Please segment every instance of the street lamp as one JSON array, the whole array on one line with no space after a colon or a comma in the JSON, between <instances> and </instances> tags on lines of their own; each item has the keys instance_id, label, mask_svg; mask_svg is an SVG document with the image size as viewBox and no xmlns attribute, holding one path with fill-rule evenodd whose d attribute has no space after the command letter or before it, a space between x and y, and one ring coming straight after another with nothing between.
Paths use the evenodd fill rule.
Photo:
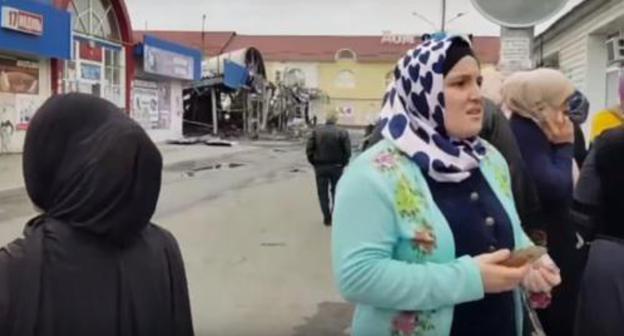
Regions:
<instances>
[{"instance_id":1,"label":"street lamp","mask_svg":"<svg viewBox=\"0 0 624 336\"><path fill-rule=\"evenodd\" d=\"M448 25L452 22L468 14L467 12L461 12L457 14L452 18L447 21L446 20L446 25Z\"/></svg>"},{"instance_id":2,"label":"street lamp","mask_svg":"<svg viewBox=\"0 0 624 336\"><path fill-rule=\"evenodd\" d=\"M442 26L440 27L440 31L443 32L446 30L445 27L446 26L457 19L464 16L468 14L467 12L461 12L452 17L451 19L442 21ZM412 15L415 16L419 18L432 27L434 31L438 30L438 28L436 24L423 15L417 12L412 12Z\"/></svg>"},{"instance_id":3,"label":"street lamp","mask_svg":"<svg viewBox=\"0 0 624 336\"><path fill-rule=\"evenodd\" d=\"M421 14L417 12L412 12L412 15L417 17L419 18L430 25L433 29L434 31L438 29L435 23L434 23L426 17Z\"/></svg>"}]
</instances>

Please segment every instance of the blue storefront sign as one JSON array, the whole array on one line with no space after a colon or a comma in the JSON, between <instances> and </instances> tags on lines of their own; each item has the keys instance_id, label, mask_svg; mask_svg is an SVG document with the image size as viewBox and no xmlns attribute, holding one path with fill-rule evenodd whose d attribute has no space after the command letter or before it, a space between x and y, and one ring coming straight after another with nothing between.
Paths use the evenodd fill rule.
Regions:
<instances>
[{"instance_id":1,"label":"blue storefront sign","mask_svg":"<svg viewBox=\"0 0 624 336\"><path fill-rule=\"evenodd\" d=\"M71 15L67 12L56 8L44 1L0 0L0 52L12 52L49 58L71 59L72 38Z\"/></svg>"},{"instance_id":2,"label":"blue storefront sign","mask_svg":"<svg viewBox=\"0 0 624 336\"><path fill-rule=\"evenodd\" d=\"M189 48L173 43L155 38L151 36L144 36L143 43L138 44L135 50L137 55L142 58L143 64L143 70L145 73L185 80L199 80L201 73L201 52L195 49Z\"/></svg>"}]
</instances>

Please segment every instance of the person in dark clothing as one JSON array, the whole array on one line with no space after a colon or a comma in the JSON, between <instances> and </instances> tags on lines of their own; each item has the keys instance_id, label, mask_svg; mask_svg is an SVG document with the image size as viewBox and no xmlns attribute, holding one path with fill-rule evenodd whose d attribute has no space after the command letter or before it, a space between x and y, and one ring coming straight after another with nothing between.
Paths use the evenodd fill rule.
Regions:
<instances>
[{"instance_id":1,"label":"person in dark clothing","mask_svg":"<svg viewBox=\"0 0 624 336\"><path fill-rule=\"evenodd\" d=\"M539 196L532 180L528 177L525 165L515 137L511 129L509 121L501 110L495 103L488 99L484 99L484 118L482 131L480 133L480 137L490 142L493 146L499 150L508 163L511 179L513 196L520 219L523 227L527 233L534 241L539 243L542 238L540 234L536 230L536 218L540 210Z\"/></svg>"},{"instance_id":2,"label":"person in dark clothing","mask_svg":"<svg viewBox=\"0 0 624 336\"><path fill-rule=\"evenodd\" d=\"M622 193L624 186L624 128L618 127L605 132L597 139L590 155L595 164L593 171L599 185L597 192L598 199L601 203L598 212L598 224L595 228L595 239L591 245L587 263L581 283L575 329L575 335L581 336L590 335L613 336L624 335L624 294L621 289L624 284L624 226L622 226L622 210L624 206L624 200Z\"/></svg>"},{"instance_id":3,"label":"person in dark clothing","mask_svg":"<svg viewBox=\"0 0 624 336\"><path fill-rule=\"evenodd\" d=\"M599 228L599 219L603 204L601 198L602 193L600 181L596 167L596 152L604 145L608 144L608 138L602 136L612 130L616 130L619 132L624 132L624 126L618 126L604 132L595 139L590 149L580 172L579 177L574 193L573 213L575 217L574 225L577 225L577 230L585 242L590 242L595 239Z\"/></svg>"},{"instance_id":4,"label":"person in dark clothing","mask_svg":"<svg viewBox=\"0 0 624 336\"><path fill-rule=\"evenodd\" d=\"M374 133L376 126L374 123L371 123L366 126L364 130L364 137L361 148L362 150L363 151L370 147L370 141L375 139L371 138L375 135Z\"/></svg>"},{"instance_id":5,"label":"person in dark clothing","mask_svg":"<svg viewBox=\"0 0 624 336\"><path fill-rule=\"evenodd\" d=\"M31 121L24 145L23 169L27 193L41 214L29 221L24 230L24 237L16 240L0 250L0 335L7 336L189 336L193 334L190 306L184 265L178 245L172 234L150 222L156 207L161 185L162 158L157 148L140 126L112 104L100 98L83 94L56 95L46 101Z\"/></svg>"},{"instance_id":6,"label":"person in dark clothing","mask_svg":"<svg viewBox=\"0 0 624 336\"><path fill-rule=\"evenodd\" d=\"M512 130L517 140L529 177L535 185L539 198L541 211L535 220L545 230L548 250L556 264L560 267L563 283L552 292L552 302L549 308L539 312L547 335L572 335L576 298L581 271L581 255L576 246L577 242L576 233L569 214L572 201L573 183L573 158L574 126L568 115L569 107L566 103L575 91L572 83L560 72L550 69L538 69L529 72L512 75L503 86L503 98L506 105L512 112L510 121Z\"/></svg>"},{"instance_id":7,"label":"person in dark clothing","mask_svg":"<svg viewBox=\"0 0 624 336\"><path fill-rule=\"evenodd\" d=\"M351 144L348 132L336 126L337 116L331 115L327 117L326 124L318 127L313 131L307 143L306 152L309 163L314 166L316 177L318 195L320 204L324 219L324 224L330 227L335 191L336 187L345 167L349 162L351 155Z\"/></svg>"},{"instance_id":8,"label":"person in dark clothing","mask_svg":"<svg viewBox=\"0 0 624 336\"><path fill-rule=\"evenodd\" d=\"M579 169L581 168L588 154L588 151L585 142L585 137L583 132L579 124L573 123L574 131L574 159L576 164Z\"/></svg>"},{"instance_id":9,"label":"person in dark clothing","mask_svg":"<svg viewBox=\"0 0 624 336\"><path fill-rule=\"evenodd\" d=\"M584 134L580 126L587 121L590 105L584 94L577 89L572 96L568 98L567 102L568 108L568 115L574 126L574 159L579 169L581 168L588 153L585 140Z\"/></svg>"}]
</instances>

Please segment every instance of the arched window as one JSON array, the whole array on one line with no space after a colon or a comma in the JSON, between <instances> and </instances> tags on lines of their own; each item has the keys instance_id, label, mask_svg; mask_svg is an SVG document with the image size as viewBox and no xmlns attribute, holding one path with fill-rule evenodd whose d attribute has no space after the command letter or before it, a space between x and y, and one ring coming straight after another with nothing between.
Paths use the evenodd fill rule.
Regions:
<instances>
[{"instance_id":1,"label":"arched window","mask_svg":"<svg viewBox=\"0 0 624 336\"><path fill-rule=\"evenodd\" d=\"M342 70L336 75L335 82L335 86L339 88L347 88L345 89L355 88L356 84L355 76L352 70Z\"/></svg>"},{"instance_id":2,"label":"arched window","mask_svg":"<svg viewBox=\"0 0 624 336\"><path fill-rule=\"evenodd\" d=\"M335 60L347 60L356 61L356 56L355 52L350 49L340 49L336 54L335 58L337 59Z\"/></svg>"},{"instance_id":3,"label":"arched window","mask_svg":"<svg viewBox=\"0 0 624 336\"><path fill-rule=\"evenodd\" d=\"M121 41L121 36L119 27L114 9L110 0L70 0L69 11L72 15L74 19L74 25L73 30L79 33L89 36L93 36L114 41Z\"/></svg>"}]
</instances>

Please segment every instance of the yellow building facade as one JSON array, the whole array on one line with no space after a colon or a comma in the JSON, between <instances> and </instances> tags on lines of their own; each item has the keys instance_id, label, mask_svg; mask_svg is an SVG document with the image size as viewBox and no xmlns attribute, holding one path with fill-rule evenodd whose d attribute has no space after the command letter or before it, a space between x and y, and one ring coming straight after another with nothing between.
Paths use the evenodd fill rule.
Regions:
<instances>
[{"instance_id":1,"label":"yellow building facade","mask_svg":"<svg viewBox=\"0 0 624 336\"><path fill-rule=\"evenodd\" d=\"M393 78L394 62L359 62L355 59L338 59L333 62L267 62L267 76L272 82L277 78L282 78L286 73L295 72L303 79L307 87L320 89L327 97L321 101L312 102L311 114L317 116L319 121L323 122L327 113L337 113L339 117L339 125L354 127L363 127L376 121L380 111L383 97L390 82ZM493 65L485 64L482 67L484 74L497 71Z\"/></svg>"},{"instance_id":2,"label":"yellow building facade","mask_svg":"<svg viewBox=\"0 0 624 336\"><path fill-rule=\"evenodd\" d=\"M374 123L380 111L382 100L393 73L395 63L358 62L357 59L339 59L334 62L322 63L319 67L319 88L328 95L327 110L338 112L340 124L347 126L363 126Z\"/></svg>"}]
</instances>

